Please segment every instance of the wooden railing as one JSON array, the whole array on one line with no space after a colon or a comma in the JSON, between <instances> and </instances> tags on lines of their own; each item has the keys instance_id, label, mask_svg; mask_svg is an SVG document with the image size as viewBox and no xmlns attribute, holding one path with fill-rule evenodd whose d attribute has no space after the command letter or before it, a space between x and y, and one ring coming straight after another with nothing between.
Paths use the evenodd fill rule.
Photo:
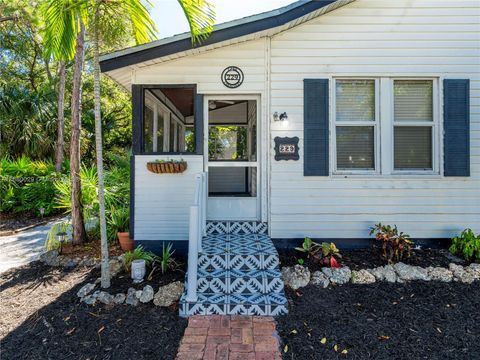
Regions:
<instances>
[{"instance_id":1,"label":"wooden railing","mask_svg":"<svg viewBox=\"0 0 480 360\"><path fill-rule=\"evenodd\" d=\"M207 189L207 174L203 172L195 175L195 183L194 204L190 206L189 225L189 238L188 261L187 288L187 293L186 300L189 302L195 302L197 299L197 281L198 255L202 250L202 239L206 232L206 211Z\"/></svg>"}]
</instances>

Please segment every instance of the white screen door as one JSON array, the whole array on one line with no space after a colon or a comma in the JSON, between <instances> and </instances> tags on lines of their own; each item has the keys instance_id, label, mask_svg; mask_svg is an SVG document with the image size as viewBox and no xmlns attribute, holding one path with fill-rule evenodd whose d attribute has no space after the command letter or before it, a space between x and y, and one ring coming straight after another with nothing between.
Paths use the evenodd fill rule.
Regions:
<instances>
[{"instance_id":1,"label":"white screen door","mask_svg":"<svg viewBox=\"0 0 480 360\"><path fill-rule=\"evenodd\" d=\"M205 129L204 135L205 167L208 173L208 189L207 216L208 220L260 220L261 209L260 204L260 158L258 142L260 131L258 98L254 96L210 96L205 98Z\"/></svg>"}]
</instances>

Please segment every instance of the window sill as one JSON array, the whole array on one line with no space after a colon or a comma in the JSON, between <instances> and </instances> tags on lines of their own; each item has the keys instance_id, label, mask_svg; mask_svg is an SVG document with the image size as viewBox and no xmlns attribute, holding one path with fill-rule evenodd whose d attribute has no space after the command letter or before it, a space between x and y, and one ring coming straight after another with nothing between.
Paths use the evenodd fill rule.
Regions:
<instances>
[{"instance_id":1,"label":"window sill","mask_svg":"<svg viewBox=\"0 0 480 360\"><path fill-rule=\"evenodd\" d=\"M381 174L367 174L363 173L353 174L352 173L346 174L334 173L336 174L331 174L331 178L336 179L367 179L390 180L441 180L445 177L437 173L403 173Z\"/></svg>"}]
</instances>

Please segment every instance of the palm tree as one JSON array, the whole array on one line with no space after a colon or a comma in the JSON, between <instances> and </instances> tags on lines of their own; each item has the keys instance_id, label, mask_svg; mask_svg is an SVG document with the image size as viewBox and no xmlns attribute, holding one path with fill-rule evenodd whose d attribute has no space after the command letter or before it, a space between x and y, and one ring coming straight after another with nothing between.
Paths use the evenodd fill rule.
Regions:
<instances>
[{"instance_id":1,"label":"palm tree","mask_svg":"<svg viewBox=\"0 0 480 360\"><path fill-rule=\"evenodd\" d=\"M94 63L94 82L96 150L98 179L98 187L100 214L100 224L102 256L102 267L101 286L105 288L110 286L108 263L108 245L106 231L103 168L102 137L100 102L100 80L99 49L101 40L108 45L115 38L114 33L121 27L125 26L123 14L127 13L137 44L140 44L155 39L156 27L149 14L148 9L140 0L128 0L112 2L97 0L92 0L85 2L76 2L72 0L49 0L50 6L57 9L63 7L64 11L70 13L63 16L53 16L47 24L47 28L52 49L66 58L72 53L73 45L72 33L78 32L74 20L78 18L82 19L87 10L94 14L93 19L87 24L93 47ZM192 36L192 45L205 39L212 31L215 18L212 4L205 0L178 0L188 21ZM78 41L81 41L83 46L83 36L80 36L81 30L77 39L77 50L75 66L75 74L78 69L77 58L78 51L83 52L83 48L78 48ZM72 179L72 208L75 200L75 194ZM74 121L72 111L72 130ZM76 148L72 146L71 150L76 152ZM152 5L146 1L147 7ZM72 94L72 109L74 104Z\"/></svg>"}]
</instances>

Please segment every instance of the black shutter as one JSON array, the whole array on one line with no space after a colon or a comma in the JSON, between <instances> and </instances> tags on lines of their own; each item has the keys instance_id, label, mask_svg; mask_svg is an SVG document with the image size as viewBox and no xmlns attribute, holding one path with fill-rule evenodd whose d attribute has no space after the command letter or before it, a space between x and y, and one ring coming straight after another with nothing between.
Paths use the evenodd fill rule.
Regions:
<instances>
[{"instance_id":1,"label":"black shutter","mask_svg":"<svg viewBox=\"0 0 480 360\"><path fill-rule=\"evenodd\" d=\"M199 155L203 154L203 135L204 127L203 129L204 119L204 94L195 94L194 111L194 117L195 139L195 153Z\"/></svg>"},{"instance_id":2,"label":"black shutter","mask_svg":"<svg viewBox=\"0 0 480 360\"><path fill-rule=\"evenodd\" d=\"M143 114L144 108L144 100L143 85L132 85L132 150L133 154L140 154L144 151L143 142L143 133L144 125L143 127L144 118Z\"/></svg>"},{"instance_id":3,"label":"black shutter","mask_svg":"<svg viewBox=\"0 0 480 360\"><path fill-rule=\"evenodd\" d=\"M470 111L469 88L469 79L444 79L444 176L470 176Z\"/></svg>"},{"instance_id":4,"label":"black shutter","mask_svg":"<svg viewBox=\"0 0 480 360\"><path fill-rule=\"evenodd\" d=\"M304 79L304 176L329 176L329 83L328 79Z\"/></svg>"}]
</instances>

